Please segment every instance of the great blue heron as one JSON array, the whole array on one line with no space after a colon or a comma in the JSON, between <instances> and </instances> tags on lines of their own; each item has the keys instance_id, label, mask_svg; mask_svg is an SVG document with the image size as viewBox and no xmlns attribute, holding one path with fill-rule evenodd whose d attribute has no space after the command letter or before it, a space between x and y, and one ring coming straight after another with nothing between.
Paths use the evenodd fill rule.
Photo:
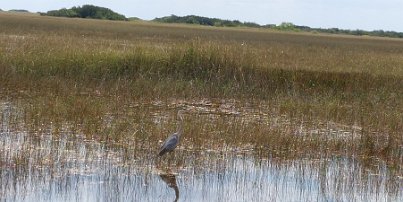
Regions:
<instances>
[{"instance_id":1,"label":"great blue heron","mask_svg":"<svg viewBox=\"0 0 403 202\"><path fill-rule=\"evenodd\" d=\"M169 136L165 141L160 148L159 154L157 155L162 156L165 154L174 150L177 146L179 144L180 138L183 132L183 110L179 110L177 114L177 119L179 119L179 122L177 126L177 131Z\"/></svg>"}]
</instances>

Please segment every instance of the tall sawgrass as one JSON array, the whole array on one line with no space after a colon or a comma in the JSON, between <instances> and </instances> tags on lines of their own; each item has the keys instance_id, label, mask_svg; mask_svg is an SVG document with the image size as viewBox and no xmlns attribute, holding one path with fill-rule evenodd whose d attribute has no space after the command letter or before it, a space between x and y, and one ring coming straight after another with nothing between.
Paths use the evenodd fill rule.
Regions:
<instances>
[{"instance_id":1,"label":"tall sawgrass","mask_svg":"<svg viewBox=\"0 0 403 202\"><path fill-rule=\"evenodd\" d=\"M70 19L59 19L36 16L34 20L23 16L4 16L0 19L1 26L8 28L0 30L0 60L1 96L6 97L32 99L35 104L27 107L29 117L43 121L72 122L79 128L84 126L87 135L100 134L101 138L121 140L135 128L124 122L115 123L114 127L104 130L101 118L106 114L126 114L122 107L137 102L155 100L166 100L171 98L190 99L210 98L242 100L245 104L249 102L267 102L277 109L280 115L286 115L297 120L303 119L329 121L347 125L359 125L362 135L360 141L352 146L342 141L331 141L315 138L297 137L287 130L273 129L264 125L230 125L223 123L210 131L223 127L222 131L228 131L221 137L226 143L245 144L273 148L277 151L319 151L324 148L334 151L351 150L363 155L372 155L402 161L403 99L402 41L371 38L366 39L317 35L276 33L258 30L214 29L195 27L158 25L154 24ZM198 137L206 129L188 126L193 131L195 144L200 146L208 143ZM160 139L144 132L141 137ZM213 140L220 137L213 136L207 139Z\"/></svg>"}]
</instances>

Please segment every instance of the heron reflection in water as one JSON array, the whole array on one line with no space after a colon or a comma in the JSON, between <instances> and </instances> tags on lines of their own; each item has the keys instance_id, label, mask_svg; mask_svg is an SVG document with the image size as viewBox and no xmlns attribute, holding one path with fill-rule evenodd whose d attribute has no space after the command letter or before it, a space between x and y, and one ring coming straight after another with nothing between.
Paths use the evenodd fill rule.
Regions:
<instances>
[{"instance_id":1,"label":"heron reflection in water","mask_svg":"<svg viewBox=\"0 0 403 202\"><path fill-rule=\"evenodd\" d=\"M176 180L176 176L172 173L168 172L166 173L161 173L160 176L163 181L171 188L174 189L175 193L175 198L174 202L178 201L179 197L179 191Z\"/></svg>"},{"instance_id":2,"label":"heron reflection in water","mask_svg":"<svg viewBox=\"0 0 403 202\"><path fill-rule=\"evenodd\" d=\"M160 148L159 154L157 155L162 156L167 153L172 151L176 148L179 143L181 135L183 134L183 110L179 110L177 114L177 118L179 122L177 126L177 131L169 136L164 142Z\"/></svg>"}]
</instances>

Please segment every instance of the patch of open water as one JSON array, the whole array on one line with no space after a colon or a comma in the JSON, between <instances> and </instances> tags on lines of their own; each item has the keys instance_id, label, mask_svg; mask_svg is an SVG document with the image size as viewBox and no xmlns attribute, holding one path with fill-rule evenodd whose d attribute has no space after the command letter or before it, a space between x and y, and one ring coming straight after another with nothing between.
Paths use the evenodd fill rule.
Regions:
<instances>
[{"instance_id":1,"label":"patch of open water","mask_svg":"<svg viewBox=\"0 0 403 202\"><path fill-rule=\"evenodd\" d=\"M212 150L200 151L192 151L179 148L178 151L160 159L149 154L156 152L147 147L112 147L95 140L87 140L82 133L69 131L67 126L56 135L52 134L52 126L46 126L34 132L27 130L23 123L13 124L9 114L16 110L11 103L3 103L0 107L2 118L0 133L0 200L5 201L403 201L403 179L395 174L381 161L367 165L350 157L327 157L316 159L307 158L295 159L261 158L250 151L242 152ZM155 120L160 121L165 118L157 114Z\"/></svg>"}]
</instances>

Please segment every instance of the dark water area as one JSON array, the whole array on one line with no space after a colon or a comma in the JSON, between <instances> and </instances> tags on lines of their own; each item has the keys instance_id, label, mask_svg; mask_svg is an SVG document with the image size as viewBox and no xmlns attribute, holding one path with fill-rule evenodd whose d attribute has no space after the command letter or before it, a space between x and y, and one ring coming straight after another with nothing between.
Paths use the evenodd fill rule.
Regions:
<instances>
[{"instance_id":1,"label":"dark water area","mask_svg":"<svg viewBox=\"0 0 403 202\"><path fill-rule=\"evenodd\" d=\"M10 103L3 102L0 106L0 112L2 116L0 128L0 201L7 201L403 201L403 178L381 160L359 161L355 157L335 156L304 158L282 158L262 156L253 151L239 150L194 150L178 147L176 151L158 159L154 148L133 146L110 145L94 139L89 139L81 132L77 130L71 131L67 125L55 135L52 125L36 126L34 130L28 128L18 116L10 115L19 111Z\"/></svg>"}]
</instances>

